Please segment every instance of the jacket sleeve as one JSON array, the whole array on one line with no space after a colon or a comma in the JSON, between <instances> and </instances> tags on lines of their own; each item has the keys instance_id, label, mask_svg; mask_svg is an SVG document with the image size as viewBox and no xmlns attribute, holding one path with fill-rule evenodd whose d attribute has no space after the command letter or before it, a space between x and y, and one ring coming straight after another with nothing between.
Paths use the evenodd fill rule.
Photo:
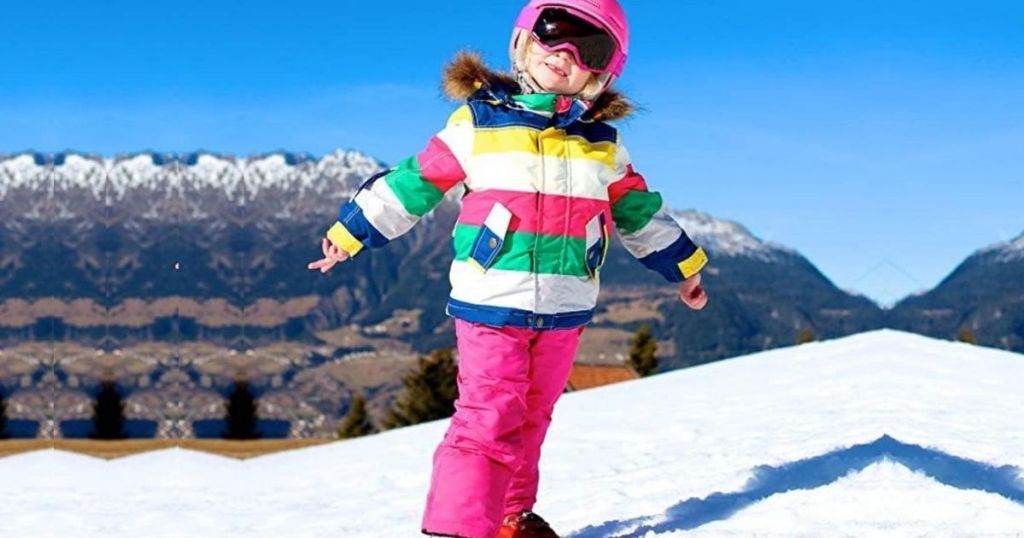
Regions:
<instances>
[{"instance_id":1,"label":"jacket sleeve","mask_svg":"<svg viewBox=\"0 0 1024 538\"><path fill-rule=\"evenodd\" d=\"M670 282L680 282L698 273L708 261L705 251L694 243L670 213L659 193L649 190L643 177L634 171L628 151L619 143L615 161L615 172L618 179L610 184L608 189L613 221L626 249L646 267L659 273Z\"/></svg>"},{"instance_id":2,"label":"jacket sleeve","mask_svg":"<svg viewBox=\"0 0 1024 538\"><path fill-rule=\"evenodd\" d=\"M328 240L353 257L365 248L381 247L407 232L442 200L446 192L465 179L464 164L472 149L473 131L472 112L464 105L451 115L444 129L432 137L423 151L400 162L396 166L367 179L353 197L341 206L337 220L327 232Z\"/></svg>"}]
</instances>

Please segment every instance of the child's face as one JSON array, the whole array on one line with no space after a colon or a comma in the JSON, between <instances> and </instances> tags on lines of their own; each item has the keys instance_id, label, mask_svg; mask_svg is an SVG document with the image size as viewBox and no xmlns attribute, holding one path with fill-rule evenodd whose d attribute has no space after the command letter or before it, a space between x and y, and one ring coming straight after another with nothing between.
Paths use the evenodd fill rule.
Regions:
<instances>
[{"instance_id":1,"label":"child's face","mask_svg":"<svg viewBox=\"0 0 1024 538\"><path fill-rule=\"evenodd\" d=\"M572 54L566 51L548 52L531 39L526 57L527 71L540 86L549 92L565 95L574 95L580 93L586 86L592 75L589 71L584 70L577 66Z\"/></svg>"}]
</instances>

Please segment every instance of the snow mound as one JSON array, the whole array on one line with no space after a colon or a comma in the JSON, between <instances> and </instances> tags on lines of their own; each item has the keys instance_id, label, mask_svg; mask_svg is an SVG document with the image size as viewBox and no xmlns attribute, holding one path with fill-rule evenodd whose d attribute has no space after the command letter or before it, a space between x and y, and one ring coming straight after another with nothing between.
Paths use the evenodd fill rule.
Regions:
<instances>
[{"instance_id":1,"label":"snow mound","mask_svg":"<svg viewBox=\"0 0 1024 538\"><path fill-rule=\"evenodd\" d=\"M653 377L566 395L556 408L541 464L542 476L537 509L563 535L579 538L602 536L912 536L1013 535L1024 527L1024 436L1019 419L1024 400L1018 384L1024 377L1024 357L1017 354L887 330L759 353ZM0 458L0 475L13 496L0 507L0 535L38 535L41 528L57 536L417 536L430 474L432 453L448 425L444 420L361 438L236 462L187 450L165 450L106 462L52 451Z\"/></svg>"}]
</instances>

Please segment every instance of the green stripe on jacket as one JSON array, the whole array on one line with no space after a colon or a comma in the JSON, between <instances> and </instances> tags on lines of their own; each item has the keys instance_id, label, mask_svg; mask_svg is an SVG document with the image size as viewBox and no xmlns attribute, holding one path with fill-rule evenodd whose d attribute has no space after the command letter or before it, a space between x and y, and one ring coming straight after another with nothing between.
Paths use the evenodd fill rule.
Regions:
<instances>
[{"instance_id":1,"label":"green stripe on jacket","mask_svg":"<svg viewBox=\"0 0 1024 538\"><path fill-rule=\"evenodd\" d=\"M399 162L395 169L386 175L384 179L409 214L419 217L423 216L436 206L440 202L444 195L436 186L425 179L422 175L417 157L413 156Z\"/></svg>"},{"instance_id":2,"label":"green stripe on jacket","mask_svg":"<svg viewBox=\"0 0 1024 538\"><path fill-rule=\"evenodd\" d=\"M612 218L620 232L624 234L634 233L647 225L662 206L662 197L658 192L631 190L615 203L611 208Z\"/></svg>"},{"instance_id":3,"label":"green stripe on jacket","mask_svg":"<svg viewBox=\"0 0 1024 538\"><path fill-rule=\"evenodd\" d=\"M529 233L523 232L508 232L505 238L505 242L491 268L514 271L532 272L543 274L568 275L582 277L589 277L585 260L586 241L582 238ZM455 260L464 261L468 259L480 231L481 227L460 224L456 226L454 238Z\"/></svg>"}]
</instances>

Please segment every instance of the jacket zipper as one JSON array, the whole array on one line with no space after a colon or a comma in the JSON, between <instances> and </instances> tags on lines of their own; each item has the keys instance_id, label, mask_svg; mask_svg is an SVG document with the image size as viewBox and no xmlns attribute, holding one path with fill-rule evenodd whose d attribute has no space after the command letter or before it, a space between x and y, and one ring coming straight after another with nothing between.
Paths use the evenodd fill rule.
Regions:
<instances>
[{"instance_id":1,"label":"jacket zipper","mask_svg":"<svg viewBox=\"0 0 1024 538\"><path fill-rule=\"evenodd\" d=\"M543 196L546 172L544 158L543 145L544 129L538 133L537 142L538 155L540 160L540 175L537 195L537 228L538 232L535 236L535 241L533 261L534 291L534 315L530 316L527 321L532 329L535 324L535 317L539 309L539 268L538 259L540 255L539 245L541 236L541 222L543 218L542 208L543 206Z\"/></svg>"}]
</instances>

